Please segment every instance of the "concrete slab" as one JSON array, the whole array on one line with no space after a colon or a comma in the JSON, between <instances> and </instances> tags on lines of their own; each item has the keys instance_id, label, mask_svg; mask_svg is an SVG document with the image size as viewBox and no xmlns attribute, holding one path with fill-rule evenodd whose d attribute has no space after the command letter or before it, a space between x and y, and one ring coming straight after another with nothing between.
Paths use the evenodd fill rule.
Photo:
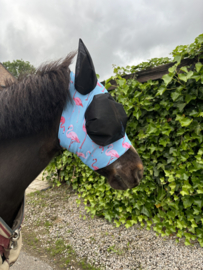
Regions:
<instances>
[{"instance_id":1,"label":"concrete slab","mask_svg":"<svg viewBox=\"0 0 203 270\"><path fill-rule=\"evenodd\" d=\"M28 194L32 192L40 191L44 189L49 188L50 186L49 182L45 180L42 181L42 172L28 187L26 190L26 194Z\"/></svg>"},{"instance_id":2,"label":"concrete slab","mask_svg":"<svg viewBox=\"0 0 203 270\"><path fill-rule=\"evenodd\" d=\"M11 270L53 270L53 268L49 265L38 258L31 256L30 255L26 253L21 251L20 255L17 261L11 268Z\"/></svg>"}]
</instances>

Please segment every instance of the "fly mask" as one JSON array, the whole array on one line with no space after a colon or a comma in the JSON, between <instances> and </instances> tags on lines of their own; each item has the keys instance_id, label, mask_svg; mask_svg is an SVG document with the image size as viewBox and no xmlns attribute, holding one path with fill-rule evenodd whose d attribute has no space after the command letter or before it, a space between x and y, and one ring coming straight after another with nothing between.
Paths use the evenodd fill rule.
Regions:
<instances>
[{"instance_id":1,"label":"fly mask","mask_svg":"<svg viewBox=\"0 0 203 270\"><path fill-rule=\"evenodd\" d=\"M70 73L70 85L69 87L70 93L73 99L73 104L67 103L64 109L61 118L58 136L61 146L76 154L82 161L84 163L94 170L98 170L107 166L116 160L126 152L130 148L131 144L125 132L127 120L127 116L121 104L117 103L111 96L102 84L98 82L91 57L82 40L80 40L76 68L76 73Z\"/></svg>"}]
</instances>

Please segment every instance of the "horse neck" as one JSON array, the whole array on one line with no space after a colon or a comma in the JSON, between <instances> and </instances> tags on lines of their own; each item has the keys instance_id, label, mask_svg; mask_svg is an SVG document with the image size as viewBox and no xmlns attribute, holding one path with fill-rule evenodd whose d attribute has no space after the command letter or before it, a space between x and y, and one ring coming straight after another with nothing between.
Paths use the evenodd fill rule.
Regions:
<instances>
[{"instance_id":1,"label":"horse neck","mask_svg":"<svg viewBox=\"0 0 203 270\"><path fill-rule=\"evenodd\" d=\"M47 136L43 135L44 134L24 138L16 139L0 142L0 199L1 197L0 206L0 217L10 226L12 226L14 220L24 196L24 192L29 185L40 173L48 164L55 154L59 149L58 139L57 137L56 130Z\"/></svg>"}]
</instances>

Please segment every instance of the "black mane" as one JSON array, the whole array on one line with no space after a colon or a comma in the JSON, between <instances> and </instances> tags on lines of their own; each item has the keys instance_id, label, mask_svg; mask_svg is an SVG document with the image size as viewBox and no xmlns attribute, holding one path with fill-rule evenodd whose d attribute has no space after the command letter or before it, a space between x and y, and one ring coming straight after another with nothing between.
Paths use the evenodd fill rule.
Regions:
<instances>
[{"instance_id":1,"label":"black mane","mask_svg":"<svg viewBox=\"0 0 203 270\"><path fill-rule=\"evenodd\" d=\"M69 91L70 74L69 65L71 64L72 60L76 53L72 52L64 60L60 60L41 66L35 74L27 76L19 82L15 82L6 88L0 91L0 140L19 137L23 137L29 135L36 134L40 132L47 132L52 126L53 121L60 111L62 111L67 101L72 101Z\"/></svg>"}]
</instances>

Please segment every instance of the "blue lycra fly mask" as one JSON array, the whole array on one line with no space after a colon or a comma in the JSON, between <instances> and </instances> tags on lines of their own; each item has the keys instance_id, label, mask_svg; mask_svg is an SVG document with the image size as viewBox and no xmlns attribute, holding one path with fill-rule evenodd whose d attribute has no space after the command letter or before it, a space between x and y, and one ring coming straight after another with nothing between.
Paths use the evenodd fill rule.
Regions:
<instances>
[{"instance_id":1,"label":"blue lycra fly mask","mask_svg":"<svg viewBox=\"0 0 203 270\"><path fill-rule=\"evenodd\" d=\"M75 77L71 71L70 76L70 86L69 90L74 102L72 104L68 103L64 109L61 118L59 130L58 137L60 141L60 145L76 155L91 169L96 170L103 168L111 164L126 152L132 144L125 133L124 137L110 144L105 146L101 146L92 141L92 140L87 133L86 126L85 113L88 107L91 103L95 95L101 94L108 93L108 92L101 83L98 82L94 90L89 93L90 94L84 95L80 94L74 87ZM103 128L105 129L105 125Z\"/></svg>"},{"instance_id":2,"label":"blue lycra fly mask","mask_svg":"<svg viewBox=\"0 0 203 270\"><path fill-rule=\"evenodd\" d=\"M127 116L121 104L117 103L111 96L102 84L98 82L92 60L90 55L82 40L79 40L79 44L75 75L71 71L70 76L70 85L69 90L73 100L73 103L68 102L65 107L62 114L59 129L58 136L61 146L76 154L81 160L93 170L97 170L105 167L109 165L120 157L130 148L131 144L125 132L127 120Z\"/></svg>"}]
</instances>

